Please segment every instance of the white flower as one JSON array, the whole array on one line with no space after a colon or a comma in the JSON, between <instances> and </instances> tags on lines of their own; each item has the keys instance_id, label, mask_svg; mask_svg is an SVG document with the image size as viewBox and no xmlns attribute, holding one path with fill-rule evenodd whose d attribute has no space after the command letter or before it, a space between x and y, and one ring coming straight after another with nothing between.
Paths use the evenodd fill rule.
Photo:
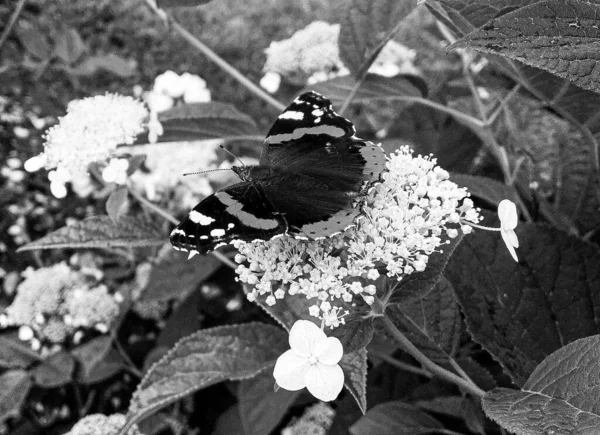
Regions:
<instances>
[{"instance_id":1,"label":"white flower","mask_svg":"<svg viewBox=\"0 0 600 435\"><path fill-rule=\"evenodd\" d=\"M174 99L168 95L162 94L154 91L150 91L145 93L143 98L146 103L150 109L152 113L162 112L171 108L174 106Z\"/></svg>"},{"instance_id":2,"label":"white flower","mask_svg":"<svg viewBox=\"0 0 600 435\"><path fill-rule=\"evenodd\" d=\"M28 172L35 172L39 170L45 166L45 158L44 160L43 154L41 154L32 157L26 161L25 161L24 165L24 169Z\"/></svg>"},{"instance_id":3,"label":"white flower","mask_svg":"<svg viewBox=\"0 0 600 435\"><path fill-rule=\"evenodd\" d=\"M261 79L259 83L261 87L271 94L275 93L279 89L281 81L281 75L275 72L267 71Z\"/></svg>"},{"instance_id":4,"label":"white flower","mask_svg":"<svg viewBox=\"0 0 600 435\"><path fill-rule=\"evenodd\" d=\"M86 176L88 163L107 159L114 151L118 145L133 143L137 135L144 130L143 122L149 113L142 102L130 97L114 94L107 94L69 102L67 110L67 115L59 119L59 123L46 132L44 155L46 168L64 169L73 177Z\"/></svg>"},{"instance_id":5,"label":"white flower","mask_svg":"<svg viewBox=\"0 0 600 435\"><path fill-rule=\"evenodd\" d=\"M170 70L166 70L163 74L159 75L155 78L153 89L154 92L168 96L174 99L182 97L185 89L185 85L181 78L178 74Z\"/></svg>"},{"instance_id":6,"label":"white flower","mask_svg":"<svg viewBox=\"0 0 600 435\"><path fill-rule=\"evenodd\" d=\"M206 86L206 82L201 77L187 73L185 73L180 77L184 88L183 97L184 102L188 104L193 103L203 103L211 101L211 94Z\"/></svg>"},{"instance_id":7,"label":"white flower","mask_svg":"<svg viewBox=\"0 0 600 435\"><path fill-rule=\"evenodd\" d=\"M107 166L103 169L102 173L102 177L105 182L110 183L115 183L121 185L125 184L127 179L127 170L129 166L129 163L127 159L122 159L116 158L110 160Z\"/></svg>"},{"instance_id":8,"label":"white flower","mask_svg":"<svg viewBox=\"0 0 600 435\"><path fill-rule=\"evenodd\" d=\"M518 248L519 244L517 236L514 230L516 228L518 221L518 216L516 206L512 201L506 199L501 201L498 207L498 214L500 221L500 229L502 238L514 260L518 263L518 258L516 254L515 248Z\"/></svg>"},{"instance_id":9,"label":"white flower","mask_svg":"<svg viewBox=\"0 0 600 435\"><path fill-rule=\"evenodd\" d=\"M312 322L305 320L299 320L290 328L289 342L291 349L287 351L278 358L273 373L275 380L280 387L290 391L296 391L306 387L311 394L322 401L332 401L338 396L344 386L344 375L339 363L343 355L343 349L340 341L334 337L327 337L323 331Z\"/></svg>"}]
</instances>

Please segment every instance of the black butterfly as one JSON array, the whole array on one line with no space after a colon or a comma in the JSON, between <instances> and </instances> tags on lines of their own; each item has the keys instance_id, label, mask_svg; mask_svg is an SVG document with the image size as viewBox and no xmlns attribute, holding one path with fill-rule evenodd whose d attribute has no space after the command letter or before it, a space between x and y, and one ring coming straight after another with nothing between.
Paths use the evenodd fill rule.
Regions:
<instances>
[{"instance_id":1,"label":"black butterfly","mask_svg":"<svg viewBox=\"0 0 600 435\"><path fill-rule=\"evenodd\" d=\"M384 151L373 143L356 138L353 124L333 111L330 101L316 92L307 92L295 99L274 122L263 144L259 165L232 168L242 181L210 195L196 206L182 222L171 232L170 241L175 249L203 254L234 240L252 241L258 239L266 240L285 234L304 239L318 239L334 235L353 225L360 212L357 202L372 182L378 181L386 162Z\"/></svg>"}]
</instances>

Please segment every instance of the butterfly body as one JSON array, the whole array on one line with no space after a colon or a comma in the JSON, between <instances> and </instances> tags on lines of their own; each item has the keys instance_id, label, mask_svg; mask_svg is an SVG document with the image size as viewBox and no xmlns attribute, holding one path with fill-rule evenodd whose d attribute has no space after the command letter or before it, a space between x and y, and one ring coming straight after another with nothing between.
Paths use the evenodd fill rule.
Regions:
<instances>
[{"instance_id":1,"label":"butterfly body","mask_svg":"<svg viewBox=\"0 0 600 435\"><path fill-rule=\"evenodd\" d=\"M308 92L299 97L280 115L267 135L262 150L259 165L232 168L242 181L215 193L199 203L171 234L171 242L176 249L193 252L205 253L233 240L253 241L257 239L266 240L285 234L298 238L315 239L327 237L340 232L353 225L360 212L358 201L372 183L378 180L385 167L385 154L380 147L355 137L352 123L334 112L330 101L315 92Z\"/></svg>"}]
</instances>

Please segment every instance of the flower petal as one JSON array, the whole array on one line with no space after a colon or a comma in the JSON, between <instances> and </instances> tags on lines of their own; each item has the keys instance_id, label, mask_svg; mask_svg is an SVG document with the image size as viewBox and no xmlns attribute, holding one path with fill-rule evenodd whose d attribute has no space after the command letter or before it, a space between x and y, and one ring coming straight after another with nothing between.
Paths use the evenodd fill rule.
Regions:
<instances>
[{"instance_id":1,"label":"flower petal","mask_svg":"<svg viewBox=\"0 0 600 435\"><path fill-rule=\"evenodd\" d=\"M501 229L512 230L517 227L518 220L518 216L516 206L512 201L505 199L500 202L498 209L498 215L501 222Z\"/></svg>"},{"instance_id":2,"label":"flower petal","mask_svg":"<svg viewBox=\"0 0 600 435\"><path fill-rule=\"evenodd\" d=\"M312 322L307 320L299 320L295 322L290 331L289 338L289 343L291 348L296 354L307 358L312 355L314 355L313 349L316 342L324 340L326 337L325 333L316 325Z\"/></svg>"},{"instance_id":3,"label":"flower petal","mask_svg":"<svg viewBox=\"0 0 600 435\"><path fill-rule=\"evenodd\" d=\"M305 373L309 366L307 359L297 355L294 351L290 349L282 354L277 360L274 368L273 375L277 383L280 387L290 391L294 391L299 390L305 387Z\"/></svg>"},{"instance_id":4,"label":"flower petal","mask_svg":"<svg viewBox=\"0 0 600 435\"><path fill-rule=\"evenodd\" d=\"M314 355L318 360L321 364L331 365L336 364L340 361L343 356L343 347L339 339L335 337L328 337L324 340L321 340L315 343L314 350Z\"/></svg>"},{"instance_id":5,"label":"flower petal","mask_svg":"<svg viewBox=\"0 0 600 435\"><path fill-rule=\"evenodd\" d=\"M518 258L516 254L515 247L518 247L519 243L516 234L513 230L501 230L501 235L504 242L511 255L516 262L518 262Z\"/></svg>"},{"instance_id":6,"label":"flower petal","mask_svg":"<svg viewBox=\"0 0 600 435\"><path fill-rule=\"evenodd\" d=\"M326 365L318 363L309 367L305 374L306 386L310 393L319 400L326 401L331 401L337 398L343 387L344 383L344 375L340 365Z\"/></svg>"}]
</instances>

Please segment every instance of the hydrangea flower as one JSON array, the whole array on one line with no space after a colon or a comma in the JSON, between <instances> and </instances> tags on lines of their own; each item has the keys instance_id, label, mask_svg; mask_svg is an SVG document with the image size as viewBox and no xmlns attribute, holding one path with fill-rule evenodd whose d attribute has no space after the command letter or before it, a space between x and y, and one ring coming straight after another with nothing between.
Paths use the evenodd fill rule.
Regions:
<instances>
[{"instance_id":1,"label":"hydrangea flower","mask_svg":"<svg viewBox=\"0 0 600 435\"><path fill-rule=\"evenodd\" d=\"M277 359L273 374L278 385L287 390L296 391L306 387L311 394L322 401L331 401L337 398L343 387L344 381L344 375L339 363L343 355L342 343L336 337L327 337L323 331L311 321L303 320L298 320L291 328L289 336L289 342L291 349L287 351Z\"/></svg>"},{"instance_id":2,"label":"hydrangea flower","mask_svg":"<svg viewBox=\"0 0 600 435\"><path fill-rule=\"evenodd\" d=\"M109 416L101 414L92 414L83 418L74 425L65 435L116 435L126 423L126 417L122 414L113 414ZM128 435L142 435L137 425L133 425L133 427L128 431Z\"/></svg>"},{"instance_id":3,"label":"hydrangea flower","mask_svg":"<svg viewBox=\"0 0 600 435\"><path fill-rule=\"evenodd\" d=\"M518 258L515 249L519 247L519 244L517 236L514 230L518 223L518 216L516 206L514 203L504 198L499 204L498 209L498 214L500 221L500 229L502 238L511 255L516 262L518 262Z\"/></svg>"},{"instance_id":4,"label":"hydrangea flower","mask_svg":"<svg viewBox=\"0 0 600 435\"><path fill-rule=\"evenodd\" d=\"M110 183L115 183L121 185L125 184L127 180L127 170L129 166L129 161L126 159L114 158L109 161L107 166L103 169L102 173L102 177L105 182Z\"/></svg>"},{"instance_id":5,"label":"hydrangea flower","mask_svg":"<svg viewBox=\"0 0 600 435\"><path fill-rule=\"evenodd\" d=\"M408 147L403 147L390 156L381 182L373 187L362 207L364 217L354 227L329 239L312 241L300 240L285 236L268 241L259 240L249 243L238 241L233 242L239 251L236 261L240 264L236 270L240 281L252 287L247 296L252 301L262 297L267 305L274 305L278 299L282 299L287 295L301 295L314 302L308 314L322 320L327 327L337 327L344 322L344 307L360 298L365 304L373 304L381 274L395 280L425 269L430 255L443 249L445 238L455 238L460 230L467 234L471 229L470 224L479 222L480 217L465 189L450 181L448 172L437 166L432 157L414 156Z\"/></svg>"}]
</instances>

